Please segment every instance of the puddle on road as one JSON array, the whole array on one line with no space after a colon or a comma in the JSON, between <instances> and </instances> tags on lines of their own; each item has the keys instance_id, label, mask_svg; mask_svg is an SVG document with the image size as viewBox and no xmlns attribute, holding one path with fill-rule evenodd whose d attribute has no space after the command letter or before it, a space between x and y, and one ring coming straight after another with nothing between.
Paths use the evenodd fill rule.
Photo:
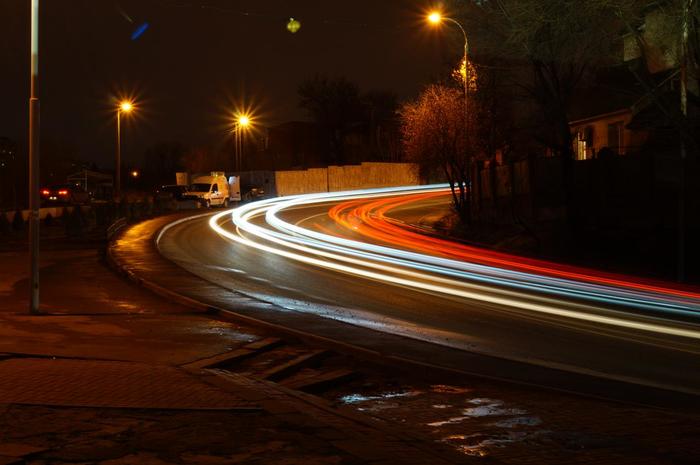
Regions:
<instances>
[{"instance_id":1,"label":"puddle on road","mask_svg":"<svg viewBox=\"0 0 700 465\"><path fill-rule=\"evenodd\" d=\"M498 455L498 451L521 443L539 440L551 433L538 427L542 424L542 420L536 416L528 414L527 410L499 399L477 396L474 389L459 386L441 385L432 385L424 389L397 389L378 392L353 392L336 398L338 403L351 406L358 410L378 418L407 425L431 434L437 441L447 444L465 455L480 457Z\"/></svg>"},{"instance_id":2,"label":"puddle on road","mask_svg":"<svg viewBox=\"0 0 700 465\"><path fill-rule=\"evenodd\" d=\"M479 433L468 435L449 435L441 441L450 445L466 455L481 457L485 457L489 456L494 448L502 448L529 440L533 440L539 437L546 435L548 431L534 431L532 432L524 431L518 432L510 432L502 434L487 434Z\"/></svg>"},{"instance_id":3,"label":"puddle on road","mask_svg":"<svg viewBox=\"0 0 700 465\"><path fill-rule=\"evenodd\" d=\"M468 388L453 386L445 385L440 384L440 385L431 385L431 391L436 393L455 394L465 394L472 391L472 390Z\"/></svg>"},{"instance_id":4,"label":"puddle on road","mask_svg":"<svg viewBox=\"0 0 700 465\"><path fill-rule=\"evenodd\" d=\"M503 428L512 428L520 426L537 426L541 424L542 420L537 417L516 417L512 418L503 420L493 423L492 425Z\"/></svg>"},{"instance_id":5,"label":"puddle on road","mask_svg":"<svg viewBox=\"0 0 700 465\"><path fill-rule=\"evenodd\" d=\"M422 391L404 391L402 392L387 392L377 395L370 395L352 394L343 396L339 399L341 403L349 405L357 404L361 404L356 407L358 411L370 413L376 413L385 410L400 408L400 403L396 402L390 402L389 400L409 397L413 397L421 395Z\"/></svg>"},{"instance_id":6,"label":"puddle on road","mask_svg":"<svg viewBox=\"0 0 700 465\"><path fill-rule=\"evenodd\" d=\"M368 396L359 394L352 394L344 396L340 398L340 402L346 404L354 404L363 402L374 401L383 401L387 399L402 397L407 397L416 396L423 393L420 391L407 391L405 392L389 392L378 395L372 395Z\"/></svg>"},{"instance_id":7,"label":"puddle on road","mask_svg":"<svg viewBox=\"0 0 700 465\"><path fill-rule=\"evenodd\" d=\"M248 343L257 340L258 336L247 332L242 328L230 323L216 320L204 320L199 324L193 325L187 329L189 332L209 335L216 335L235 342L244 342Z\"/></svg>"}]
</instances>

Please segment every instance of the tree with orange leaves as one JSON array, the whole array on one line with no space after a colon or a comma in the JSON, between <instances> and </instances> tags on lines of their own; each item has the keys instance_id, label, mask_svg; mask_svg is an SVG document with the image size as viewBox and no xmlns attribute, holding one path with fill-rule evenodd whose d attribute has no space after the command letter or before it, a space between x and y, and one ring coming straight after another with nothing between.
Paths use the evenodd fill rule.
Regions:
<instances>
[{"instance_id":1,"label":"tree with orange leaves","mask_svg":"<svg viewBox=\"0 0 700 465\"><path fill-rule=\"evenodd\" d=\"M402 138L407 158L419 163L425 168L432 170L438 167L449 183L452 191L453 206L463 222L468 223L472 220L471 203L472 167L478 151L476 137L477 119L472 116L476 113L471 111L467 120L464 111L464 94L460 90L442 85L434 84L427 87L416 101L404 104L400 112L402 120Z\"/></svg>"}]
</instances>

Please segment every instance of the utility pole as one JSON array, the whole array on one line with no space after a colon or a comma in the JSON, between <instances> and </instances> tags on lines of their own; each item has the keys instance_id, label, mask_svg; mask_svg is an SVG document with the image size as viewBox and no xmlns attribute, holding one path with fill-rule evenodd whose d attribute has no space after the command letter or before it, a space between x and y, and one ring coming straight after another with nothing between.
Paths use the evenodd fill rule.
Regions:
<instances>
[{"instance_id":1,"label":"utility pole","mask_svg":"<svg viewBox=\"0 0 700 465\"><path fill-rule=\"evenodd\" d=\"M117 109L116 130L116 142L115 165L115 174L114 197L117 203L117 209L121 208L121 108Z\"/></svg>"},{"instance_id":2,"label":"utility pole","mask_svg":"<svg viewBox=\"0 0 700 465\"><path fill-rule=\"evenodd\" d=\"M38 66L39 62L39 0L31 0L31 65L29 112L29 194L30 212L29 231L30 253L30 314L40 314L39 285L39 240L40 206L39 189L40 177L39 168L40 118L40 103L37 95L39 80Z\"/></svg>"}]
</instances>

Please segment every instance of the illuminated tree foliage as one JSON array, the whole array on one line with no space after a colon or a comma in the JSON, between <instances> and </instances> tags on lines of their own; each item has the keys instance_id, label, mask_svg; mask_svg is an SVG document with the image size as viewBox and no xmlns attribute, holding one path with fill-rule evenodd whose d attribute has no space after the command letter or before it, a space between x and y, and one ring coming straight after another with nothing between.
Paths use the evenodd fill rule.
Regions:
<instances>
[{"instance_id":1,"label":"illuminated tree foliage","mask_svg":"<svg viewBox=\"0 0 700 465\"><path fill-rule=\"evenodd\" d=\"M459 64L457 68L453 70L451 75L453 79L463 86L466 78L466 63L464 59L462 59ZM476 68L471 60L469 62L469 91L472 92L478 91L477 90L478 77Z\"/></svg>"},{"instance_id":2,"label":"illuminated tree foliage","mask_svg":"<svg viewBox=\"0 0 700 465\"><path fill-rule=\"evenodd\" d=\"M416 101L404 104L400 112L402 120L402 138L407 158L429 168L439 167L451 186L453 199L453 205L462 220L467 223L471 221L471 177L472 165L477 153L473 131L476 126L472 117L469 125L465 124L463 92L455 88L439 85L431 85L425 89Z\"/></svg>"}]
</instances>

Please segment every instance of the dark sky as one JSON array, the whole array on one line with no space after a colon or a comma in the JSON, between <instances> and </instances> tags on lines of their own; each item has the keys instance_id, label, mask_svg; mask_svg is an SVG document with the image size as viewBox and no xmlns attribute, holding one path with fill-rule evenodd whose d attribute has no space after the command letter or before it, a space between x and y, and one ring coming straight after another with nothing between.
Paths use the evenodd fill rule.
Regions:
<instances>
[{"instance_id":1,"label":"dark sky","mask_svg":"<svg viewBox=\"0 0 700 465\"><path fill-rule=\"evenodd\" d=\"M428 2L404 0L238 0L177 1L169 0L41 0L41 73L42 137L75 146L79 157L96 161L102 166L111 167L114 148L114 95L134 95L139 107L138 115L125 127L125 159L136 157L157 142L178 141L188 145L218 144L224 139L227 117L237 105L253 106L260 125L270 125L306 116L297 107L297 88L300 82L316 73L346 77L358 83L362 90L392 90L402 98L412 97L429 80L440 73L448 57L460 54L447 31L429 31L421 19ZM16 140L22 149L26 144L28 77L29 0L0 0L0 134ZM285 28L290 15L302 22L299 33L292 35ZM146 20L150 26L138 40L131 40L131 33Z\"/></svg>"}]
</instances>

